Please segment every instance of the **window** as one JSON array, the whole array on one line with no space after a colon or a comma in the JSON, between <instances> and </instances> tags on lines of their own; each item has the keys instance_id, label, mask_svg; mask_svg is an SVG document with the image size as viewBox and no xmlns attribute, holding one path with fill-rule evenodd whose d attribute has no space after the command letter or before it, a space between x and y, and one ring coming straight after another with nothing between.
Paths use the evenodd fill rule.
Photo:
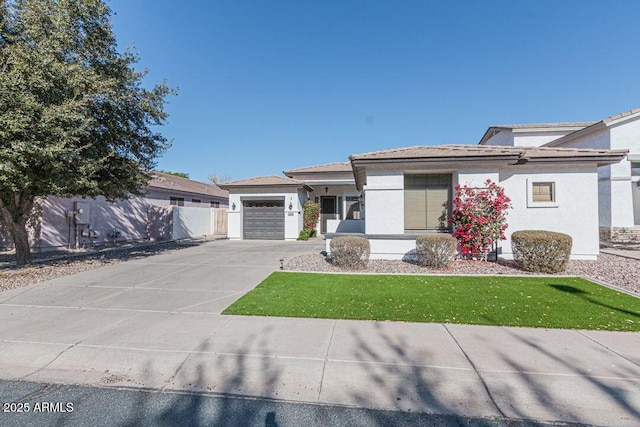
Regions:
<instances>
[{"instance_id":1,"label":"window","mask_svg":"<svg viewBox=\"0 0 640 427\"><path fill-rule=\"evenodd\" d=\"M220 203L218 202L211 201L210 203L210 207L213 208L218 208L220 207Z\"/></svg>"},{"instance_id":2,"label":"window","mask_svg":"<svg viewBox=\"0 0 640 427\"><path fill-rule=\"evenodd\" d=\"M451 209L451 174L407 174L404 179L404 210L405 230L442 230L450 228L449 220Z\"/></svg>"},{"instance_id":3,"label":"window","mask_svg":"<svg viewBox=\"0 0 640 427\"><path fill-rule=\"evenodd\" d=\"M556 184L554 181L533 181L527 178L527 207L532 208L553 208L558 207Z\"/></svg>"},{"instance_id":4,"label":"window","mask_svg":"<svg viewBox=\"0 0 640 427\"><path fill-rule=\"evenodd\" d=\"M170 205L183 206L184 206L184 198L170 196Z\"/></svg>"},{"instance_id":5,"label":"window","mask_svg":"<svg viewBox=\"0 0 640 427\"><path fill-rule=\"evenodd\" d=\"M199 199L192 199L192 203L197 204L201 203L201 200Z\"/></svg>"},{"instance_id":6,"label":"window","mask_svg":"<svg viewBox=\"0 0 640 427\"><path fill-rule=\"evenodd\" d=\"M555 202L554 186L554 182L533 182L532 185L532 202Z\"/></svg>"},{"instance_id":7,"label":"window","mask_svg":"<svg viewBox=\"0 0 640 427\"><path fill-rule=\"evenodd\" d=\"M640 162L631 162L631 176L636 177L640 176Z\"/></svg>"}]
</instances>

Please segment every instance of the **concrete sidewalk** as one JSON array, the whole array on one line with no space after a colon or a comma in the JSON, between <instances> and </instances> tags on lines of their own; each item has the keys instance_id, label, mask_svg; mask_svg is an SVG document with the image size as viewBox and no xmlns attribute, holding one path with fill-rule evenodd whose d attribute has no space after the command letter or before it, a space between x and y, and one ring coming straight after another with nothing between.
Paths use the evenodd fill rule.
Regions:
<instances>
[{"instance_id":1,"label":"concrete sidewalk","mask_svg":"<svg viewBox=\"0 0 640 427\"><path fill-rule=\"evenodd\" d=\"M0 294L0 378L33 381L149 388L168 391L186 390L358 407L481 417L496 417L634 427L640 419L640 334L628 333L362 321L221 316L221 311L277 268L279 259L323 249L318 242L213 242L202 246L92 271Z\"/></svg>"}]
</instances>

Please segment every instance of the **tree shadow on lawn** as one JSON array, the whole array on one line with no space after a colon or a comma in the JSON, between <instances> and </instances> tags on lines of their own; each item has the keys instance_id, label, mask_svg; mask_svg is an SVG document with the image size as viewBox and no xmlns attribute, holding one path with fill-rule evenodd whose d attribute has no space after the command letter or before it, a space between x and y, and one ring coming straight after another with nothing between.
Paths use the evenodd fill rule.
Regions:
<instances>
[{"instance_id":1,"label":"tree shadow on lawn","mask_svg":"<svg viewBox=\"0 0 640 427\"><path fill-rule=\"evenodd\" d=\"M562 292L567 293L575 294L586 301L593 304L612 310L619 313L623 313L630 316L635 318L637 322L640 322L640 313L628 310L624 308L614 306L601 302L587 295L591 294L578 288L569 285L549 284L549 286Z\"/></svg>"}]
</instances>

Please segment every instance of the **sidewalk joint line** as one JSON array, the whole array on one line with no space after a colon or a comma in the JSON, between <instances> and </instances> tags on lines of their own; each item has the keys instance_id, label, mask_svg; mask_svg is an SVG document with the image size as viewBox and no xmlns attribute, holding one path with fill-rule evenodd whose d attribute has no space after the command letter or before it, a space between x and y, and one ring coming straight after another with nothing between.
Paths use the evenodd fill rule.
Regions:
<instances>
[{"instance_id":1,"label":"sidewalk joint line","mask_svg":"<svg viewBox=\"0 0 640 427\"><path fill-rule=\"evenodd\" d=\"M317 401L320 401L323 385L326 367L328 359L328 355L331 347L332 341L334 334L335 329L338 319L334 320L329 341L326 352L325 353L323 364L318 393Z\"/></svg>"},{"instance_id":2,"label":"sidewalk joint line","mask_svg":"<svg viewBox=\"0 0 640 427\"><path fill-rule=\"evenodd\" d=\"M187 309L194 307L223 299L230 297L240 295L242 295L246 292L235 292L235 293L219 296L215 298L207 300L193 304L175 309L181 312Z\"/></svg>"},{"instance_id":3,"label":"sidewalk joint line","mask_svg":"<svg viewBox=\"0 0 640 427\"><path fill-rule=\"evenodd\" d=\"M580 331L576 330L575 332L580 335L598 345L604 348L620 357L633 364L636 366L640 367L640 364L619 353L613 349L586 335Z\"/></svg>"},{"instance_id":4,"label":"sidewalk joint line","mask_svg":"<svg viewBox=\"0 0 640 427\"><path fill-rule=\"evenodd\" d=\"M506 415L498 405L493 396L489 388L484 379L475 365L468 355L446 325L447 324L442 325L447 332L464 355L465 357L476 373L489 398L493 404L496 409L503 418L506 418Z\"/></svg>"}]
</instances>

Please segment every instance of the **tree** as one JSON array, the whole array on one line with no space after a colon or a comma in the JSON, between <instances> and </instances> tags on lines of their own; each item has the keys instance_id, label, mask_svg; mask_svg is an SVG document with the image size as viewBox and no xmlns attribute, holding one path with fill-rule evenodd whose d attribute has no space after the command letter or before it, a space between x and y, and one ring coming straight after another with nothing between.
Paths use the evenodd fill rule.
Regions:
<instances>
[{"instance_id":1,"label":"tree","mask_svg":"<svg viewBox=\"0 0 640 427\"><path fill-rule=\"evenodd\" d=\"M163 173L175 176L184 178L189 179L189 174L187 173L179 172L175 172L158 169L156 169L156 173L157 172Z\"/></svg>"},{"instance_id":2,"label":"tree","mask_svg":"<svg viewBox=\"0 0 640 427\"><path fill-rule=\"evenodd\" d=\"M226 173L214 173L216 172L208 174L208 179L213 185L218 186L221 182L225 182L230 181L233 179L231 175Z\"/></svg>"},{"instance_id":3,"label":"tree","mask_svg":"<svg viewBox=\"0 0 640 427\"><path fill-rule=\"evenodd\" d=\"M165 122L167 115L164 111L165 98L176 91L163 83L148 90L141 85L146 71L136 71L137 55L129 50L119 54L110 22L111 10L100 0L0 0L0 221L9 231L16 247L16 263L21 266L30 262L30 251L26 225L36 199L50 195L66 197L74 195L93 197L103 195L109 200L122 199L141 192L150 177L145 171L153 168L155 160L169 145L166 139L151 128Z\"/></svg>"},{"instance_id":4,"label":"tree","mask_svg":"<svg viewBox=\"0 0 640 427\"><path fill-rule=\"evenodd\" d=\"M497 241L505 238L504 232L507 228L506 217L507 209L511 208L510 199L504 194L504 189L487 178L484 188L475 188L464 185L455 187L456 196L453 202L453 213L450 221L454 227L453 236L459 240L462 254L466 256L486 259L490 247Z\"/></svg>"}]
</instances>

